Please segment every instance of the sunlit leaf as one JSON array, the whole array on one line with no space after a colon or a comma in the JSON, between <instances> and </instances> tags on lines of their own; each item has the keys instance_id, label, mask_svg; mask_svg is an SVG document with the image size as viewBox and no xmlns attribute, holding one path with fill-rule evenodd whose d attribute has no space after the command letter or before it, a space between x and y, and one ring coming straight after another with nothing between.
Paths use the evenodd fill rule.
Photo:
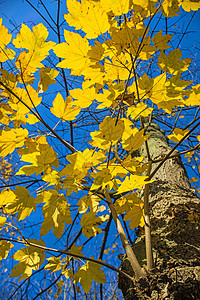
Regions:
<instances>
[{"instance_id":1,"label":"sunlit leaf","mask_svg":"<svg viewBox=\"0 0 200 300\"><path fill-rule=\"evenodd\" d=\"M69 121L74 120L79 113L81 109L80 107L75 105L71 96L68 96L65 101L60 93L59 92L53 102L53 107L50 108L52 113L57 117L62 119L64 121Z\"/></svg>"},{"instance_id":2,"label":"sunlit leaf","mask_svg":"<svg viewBox=\"0 0 200 300\"><path fill-rule=\"evenodd\" d=\"M60 62L57 66L63 68L71 69L71 74L80 76L85 68L86 68L91 64L90 60L87 56L87 55L89 48L89 43L87 39L84 37L83 39L78 33L70 32L66 30L64 32L66 43L62 43L55 46L53 50L58 57L64 58L64 60Z\"/></svg>"},{"instance_id":3,"label":"sunlit leaf","mask_svg":"<svg viewBox=\"0 0 200 300\"><path fill-rule=\"evenodd\" d=\"M45 204L42 209L44 217L44 221L42 224L41 231L40 233L42 236L47 234L52 228L53 226L53 232L56 237L59 238L62 236L65 227L65 223L67 224L71 224L72 220L71 219L71 214L69 209L69 205L67 201L67 200L63 194L57 194L59 193L55 190L51 190L50 188L50 190L42 192L41 194L37 196L36 201L37 202L41 203L45 203Z\"/></svg>"},{"instance_id":4,"label":"sunlit leaf","mask_svg":"<svg viewBox=\"0 0 200 300\"><path fill-rule=\"evenodd\" d=\"M67 22L70 26L74 26L77 29L81 29L86 33L86 37L89 39L95 39L101 34L105 33L110 27L110 25L107 14L98 3L98 2L87 1L85 0L81 1L81 3L75 0L68 0L67 2L67 6L69 13L70 14L65 14L64 16ZM77 15L77 11L79 12Z\"/></svg>"},{"instance_id":5,"label":"sunlit leaf","mask_svg":"<svg viewBox=\"0 0 200 300\"><path fill-rule=\"evenodd\" d=\"M169 139L174 142L177 143L189 132L189 129L187 129L183 130L179 128L175 128L173 131L173 134L169 135L168 136Z\"/></svg>"},{"instance_id":6,"label":"sunlit leaf","mask_svg":"<svg viewBox=\"0 0 200 300\"><path fill-rule=\"evenodd\" d=\"M79 269L75 275L75 283L80 282L81 285L85 292L86 293L88 293L90 289L92 284L92 280L98 283L105 283L106 281L104 272L100 269L101 267L101 265L90 261L87 261L87 263L79 268Z\"/></svg>"},{"instance_id":7,"label":"sunlit leaf","mask_svg":"<svg viewBox=\"0 0 200 300\"><path fill-rule=\"evenodd\" d=\"M42 263L44 262L45 256L44 250L40 248L32 246L30 246L26 248L22 248L16 252L13 256L15 260L19 261L19 263L13 267L10 277L20 277L19 281L27 278L31 276L33 270L38 270ZM36 241L38 240L30 240L30 242L35 243L33 244L39 245L44 247L45 245L43 241L42 240Z\"/></svg>"},{"instance_id":8,"label":"sunlit leaf","mask_svg":"<svg viewBox=\"0 0 200 300\"><path fill-rule=\"evenodd\" d=\"M47 258L48 262L49 263L45 266L45 270L50 270L51 272L52 273L58 271L62 268L61 261L59 257L49 257L51 258Z\"/></svg>"},{"instance_id":9,"label":"sunlit leaf","mask_svg":"<svg viewBox=\"0 0 200 300\"><path fill-rule=\"evenodd\" d=\"M48 67L46 68L41 68L39 72L40 80L37 91L40 93L44 93L48 88L50 84L56 83L56 80L54 79L59 73L60 72L55 70Z\"/></svg>"},{"instance_id":10,"label":"sunlit leaf","mask_svg":"<svg viewBox=\"0 0 200 300\"><path fill-rule=\"evenodd\" d=\"M15 246L8 241L3 240L1 241L0 242L0 262L2 259L6 259L8 255L10 249L11 249Z\"/></svg>"},{"instance_id":11,"label":"sunlit leaf","mask_svg":"<svg viewBox=\"0 0 200 300\"><path fill-rule=\"evenodd\" d=\"M92 212L92 211L88 213L84 213L81 219L82 232L84 236L85 236L88 238L91 236L95 236L98 234L103 232L101 228L97 227L100 225L108 219L108 216L101 216L97 217L96 214L96 212Z\"/></svg>"},{"instance_id":12,"label":"sunlit leaf","mask_svg":"<svg viewBox=\"0 0 200 300\"><path fill-rule=\"evenodd\" d=\"M8 154L12 153L15 149L23 146L26 138L28 137L28 130L26 129L19 128L17 129L12 129L4 130L1 132L0 139L0 156L6 157L5 156Z\"/></svg>"}]
</instances>

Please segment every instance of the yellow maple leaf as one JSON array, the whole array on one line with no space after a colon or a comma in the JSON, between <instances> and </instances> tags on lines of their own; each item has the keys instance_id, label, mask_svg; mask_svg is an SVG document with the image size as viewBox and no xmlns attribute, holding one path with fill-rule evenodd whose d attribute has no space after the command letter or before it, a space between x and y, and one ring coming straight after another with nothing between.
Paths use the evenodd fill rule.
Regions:
<instances>
[{"instance_id":1,"label":"yellow maple leaf","mask_svg":"<svg viewBox=\"0 0 200 300\"><path fill-rule=\"evenodd\" d=\"M98 234L103 232L101 228L98 227L98 225L100 225L108 219L108 216L96 216L96 212L92 211L88 212L90 213L84 213L81 219L82 232L84 236L88 238L92 236L96 236Z\"/></svg>"},{"instance_id":2,"label":"yellow maple leaf","mask_svg":"<svg viewBox=\"0 0 200 300\"><path fill-rule=\"evenodd\" d=\"M100 171L96 173L91 174L93 175L91 176L95 178L95 179L91 187L91 190L94 190L99 188L102 187L102 189L109 183L112 178L112 174L111 176L109 169L105 168Z\"/></svg>"},{"instance_id":3,"label":"yellow maple leaf","mask_svg":"<svg viewBox=\"0 0 200 300\"><path fill-rule=\"evenodd\" d=\"M49 53L49 51L55 44L54 42L50 41L44 41L46 40L48 36L48 32L46 27L41 23L33 27L33 33L31 30L27 25L23 24L22 24L20 32L17 35L16 39L13 39L13 43L16 48L23 48L27 49L33 54L33 58L39 55L39 57L40 61L41 61L46 58L46 57Z\"/></svg>"},{"instance_id":4,"label":"yellow maple leaf","mask_svg":"<svg viewBox=\"0 0 200 300\"><path fill-rule=\"evenodd\" d=\"M16 48L23 48L28 49L28 52L24 51L20 53L16 61L16 66L19 70L19 74L17 75L18 81L22 83L25 82L32 82L33 78L32 74L39 68L44 67L41 61L45 59L48 54L49 56L49 50L52 49L55 43L51 41L45 41L48 36L48 32L46 27L41 23L33 27L33 33L30 28L24 24L22 24L21 29L16 38L17 39L13 39L13 43Z\"/></svg>"},{"instance_id":5,"label":"yellow maple leaf","mask_svg":"<svg viewBox=\"0 0 200 300\"><path fill-rule=\"evenodd\" d=\"M57 67L71 69L71 74L74 75L80 76L83 74L83 70L91 64L90 60L87 56L88 50L90 49L88 40L84 37L81 37L80 34L72 32L65 30L64 33L66 43L62 43L55 46L53 50L58 57L64 58L64 60L59 63L58 63Z\"/></svg>"},{"instance_id":6,"label":"yellow maple leaf","mask_svg":"<svg viewBox=\"0 0 200 300\"><path fill-rule=\"evenodd\" d=\"M153 108L147 107L147 104L141 102L136 105L137 106L132 106L128 108L127 112L127 116L130 116L132 119L136 119L140 117L141 116L143 117L147 117L153 110Z\"/></svg>"},{"instance_id":7,"label":"yellow maple leaf","mask_svg":"<svg viewBox=\"0 0 200 300\"><path fill-rule=\"evenodd\" d=\"M90 106L96 97L96 95L97 95L94 87L90 88L85 88L79 89L81 88L70 90L70 94L74 99L78 99L75 101L74 100L74 105L78 106L82 108L86 108Z\"/></svg>"},{"instance_id":8,"label":"yellow maple leaf","mask_svg":"<svg viewBox=\"0 0 200 300\"><path fill-rule=\"evenodd\" d=\"M10 249L14 247L15 246L8 241L3 240L1 241L0 242L0 262L2 259L6 259L8 255Z\"/></svg>"},{"instance_id":9,"label":"yellow maple leaf","mask_svg":"<svg viewBox=\"0 0 200 300\"><path fill-rule=\"evenodd\" d=\"M17 173L17 175L23 175L21 174L31 175L35 173L37 175L45 171L51 166L53 165L57 167L58 165L58 161L57 156L52 147L49 147L49 145L44 146L46 147L40 147L40 149L35 151L31 151L27 153L22 154L22 156L21 160L25 162L32 164L30 165L26 165L20 168L20 169Z\"/></svg>"},{"instance_id":10,"label":"yellow maple leaf","mask_svg":"<svg viewBox=\"0 0 200 300\"><path fill-rule=\"evenodd\" d=\"M169 139L174 142L177 143L189 132L189 129L183 130L179 128L175 128L173 132L173 134L169 135L168 136Z\"/></svg>"},{"instance_id":11,"label":"yellow maple leaf","mask_svg":"<svg viewBox=\"0 0 200 300\"><path fill-rule=\"evenodd\" d=\"M43 191L40 195L37 196L36 201L36 202L41 203L45 203L45 204L42 209L44 217L44 221L42 224L41 231L40 233L42 236L47 234L52 228L53 226L53 231L54 235L58 238L61 238L62 235L65 227L65 222L66 224L70 224L72 223L70 210L69 209L69 205L67 201L67 200L63 194L57 194L59 193L55 190L51 189L47 191Z\"/></svg>"},{"instance_id":12,"label":"yellow maple leaf","mask_svg":"<svg viewBox=\"0 0 200 300\"><path fill-rule=\"evenodd\" d=\"M136 189L142 189L143 186L149 183L154 181L147 181L145 180L149 177L147 176L142 176L134 175L130 174L130 177L127 176L123 182L122 181L121 185L118 190L116 194L125 193L123 192L128 192L132 191Z\"/></svg>"},{"instance_id":13,"label":"yellow maple leaf","mask_svg":"<svg viewBox=\"0 0 200 300\"><path fill-rule=\"evenodd\" d=\"M166 73L164 73L154 78L154 80L153 85L151 89L151 93L149 96L150 100L156 104L165 100L166 96L166 85L165 87L166 80Z\"/></svg>"},{"instance_id":14,"label":"yellow maple leaf","mask_svg":"<svg viewBox=\"0 0 200 300\"><path fill-rule=\"evenodd\" d=\"M149 135L144 135L144 129L143 129L139 131L135 126L130 132L130 136L127 138L125 140L123 135L122 146L125 150L131 150L133 151L139 149L142 144L148 139Z\"/></svg>"},{"instance_id":15,"label":"yellow maple leaf","mask_svg":"<svg viewBox=\"0 0 200 300\"><path fill-rule=\"evenodd\" d=\"M50 108L51 112L57 117L62 119L64 121L70 121L76 119L76 117L79 113L81 109L79 106L75 106L73 100L71 96L68 96L65 101L60 93L59 92L53 102L53 107Z\"/></svg>"},{"instance_id":16,"label":"yellow maple leaf","mask_svg":"<svg viewBox=\"0 0 200 300\"><path fill-rule=\"evenodd\" d=\"M162 7L162 11L164 16L167 17L173 17L178 15L178 13L180 13L179 5L178 0L164 0L161 7Z\"/></svg>"},{"instance_id":17,"label":"yellow maple leaf","mask_svg":"<svg viewBox=\"0 0 200 300\"><path fill-rule=\"evenodd\" d=\"M14 201L16 197L14 193L12 193L14 192L8 189L3 190L0 194L0 207L4 207L5 205L5 208L8 204L13 202Z\"/></svg>"},{"instance_id":18,"label":"yellow maple leaf","mask_svg":"<svg viewBox=\"0 0 200 300\"><path fill-rule=\"evenodd\" d=\"M59 73L60 72L55 70L48 67L46 68L41 68L39 72L40 80L39 84L38 85L37 91L40 93L44 93L48 88L50 84L56 83L56 80L54 79Z\"/></svg>"},{"instance_id":19,"label":"yellow maple leaf","mask_svg":"<svg viewBox=\"0 0 200 300\"><path fill-rule=\"evenodd\" d=\"M31 276L33 270L38 270L39 268L42 264L44 262L45 256L44 250L36 247L30 246L26 248L22 248L16 252L13 256L15 260L19 261L19 263L13 267L10 277L20 277L19 281L27 278ZM39 245L44 247L45 246L44 242L40 239L39 241L35 240L30 240L28 241Z\"/></svg>"},{"instance_id":20,"label":"yellow maple leaf","mask_svg":"<svg viewBox=\"0 0 200 300\"><path fill-rule=\"evenodd\" d=\"M92 62L96 63L100 61L103 57L104 52L105 50L102 43L96 40L95 39L95 44L94 46L90 46L90 50L88 52L88 54L87 54L91 61Z\"/></svg>"},{"instance_id":21,"label":"yellow maple leaf","mask_svg":"<svg viewBox=\"0 0 200 300\"><path fill-rule=\"evenodd\" d=\"M8 34L8 29L3 25L2 24L2 18L0 18L0 60L2 63L8 60L12 60L14 57L15 56L15 52L12 50L6 47L11 41L12 36L9 32Z\"/></svg>"},{"instance_id":22,"label":"yellow maple leaf","mask_svg":"<svg viewBox=\"0 0 200 300\"><path fill-rule=\"evenodd\" d=\"M124 129L124 123L120 119L116 125L116 118L112 118L108 116L106 116L106 117L103 121L99 126L100 130L91 133L91 137L93 138L94 142L93 146L97 145L96 146L102 149L108 148L110 145L111 142L113 146L115 144L117 143L117 142L122 136Z\"/></svg>"},{"instance_id":23,"label":"yellow maple leaf","mask_svg":"<svg viewBox=\"0 0 200 300\"><path fill-rule=\"evenodd\" d=\"M90 289L92 284L92 280L98 283L105 283L106 281L104 272L100 269L101 267L101 265L90 261L87 261L87 263L79 268L79 269L75 275L74 279L77 284L79 281L85 293L88 293Z\"/></svg>"},{"instance_id":24,"label":"yellow maple leaf","mask_svg":"<svg viewBox=\"0 0 200 300\"><path fill-rule=\"evenodd\" d=\"M83 213L85 213L88 209L89 207L90 211L97 212L100 200L102 200L97 196L92 194L90 195L86 195L78 201L77 205L79 205L79 207L78 209L80 214Z\"/></svg>"},{"instance_id":25,"label":"yellow maple leaf","mask_svg":"<svg viewBox=\"0 0 200 300\"><path fill-rule=\"evenodd\" d=\"M21 88L17 87L14 88L13 91L26 105L25 105L17 99L14 95L10 95L10 99L11 97L12 101L9 100L8 102L11 108L21 115L23 115L29 112L30 110L30 108L34 108L38 106L41 103L42 97L38 97L38 94L32 86L28 85L27 85L26 89Z\"/></svg>"},{"instance_id":26,"label":"yellow maple leaf","mask_svg":"<svg viewBox=\"0 0 200 300\"><path fill-rule=\"evenodd\" d=\"M5 217L0 216L0 227L4 226L6 222L7 218Z\"/></svg>"},{"instance_id":27,"label":"yellow maple leaf","mask_svg":"<svg viewBox=\"0 0 200 300\"><path fill-rule=\"evenodd\" d=\"M190 64L192 59L188 58L182 59L181 61L182 53L180 49L175 49L170 52L169 53L168 55L163 52L162 52L158 58L158 65L160 69L170 74L175 75L179 72L183 72L187 70Z\"/></svg>"},{"instance_id":28,"label":"yellow maple leaf","mask_svg":"<svg viewBox=\"0 0 200 300\"><path fill-rule=\"evenodd\" d=\"M143 204L136 204L132 206L131 211L130 209L126 215L125 214L124 221L129 221L130 219L129 225L130 229L133 229L139 226L142 227L143 227L145 223L144 221Z\"/></svg>"},{"instance_id":29,"label":"yellow maple leaf","mask_svg":"<svg viewBox=\"0 0 200 300\"><path fill-rule=\"evenodd\" d=\"M24 187L16 187L16 189L12 191L14 193L15 197L16 198L12 197L12 198L6 206L6 212L9 213L14 213L18 212L17 220L19 221L24 219L30 215L33 209L35 212L36 208L35 198L31 196L30 195L28 189L27 189Z\"/></svg>"},{"instance_id":30,"label":"yellow maple leaf","mask_svg":"<svg viewBox=\"0 0 200 300\"><path fill-rule=\"evenodd\" d=\"M51 258L47 258L48 262L48 264L44 266L45 270L50 270L51 272L52 273L58 271L62 268L61 261L59 257L49 257Z\"/></svg>"},{"instance_id":31,"label":"yellow maple leaf","mask_svg":"<svg viewBox=\"0 0 200 300\"><path fill-rule=\"evenodd\" d=\"M103 10L105 10L108 14L108 12L112 11L115 16L120 16L129 12L131 1L127 0L100 0L101 5Z\"/></svg>"},{"instance_id":32,"label":"yellow maple leaf","mask_svg":"<svg viewBox=\"0 0 200 300\"><path fill-rule=\"evenodd\" d=\"M192 9L192 11L196 11L200 8L200 4L198 0L194 1L196 0L191 1L193 0L178 0L180 6L182 6L182 7L185 11L190 12Z\"/></svg>"},{"instance_id":33,"label":"yellow maple leaf","mask_svg":"<svg viewBox=\"0 0 200 300\"><path fill-rule=\"evenodd\" d=\"M157 49L161 51L167 49L171 47L167 44L172 38L174 36L170 34L164 34L166 35L162 36L163 30L162 30L158 32L153 36L152 41Z\"/></svg>"},{"instance_id":34,"label":"yellow maple leaf","mask_svg":"<svg viewBox=\"0 0 200 300\"><path fill-rule=\"evenodd\" d=\"M112 82L116 80L116 79L125 80L129 77L130 72L132 64L130 57L125 54L121 53L119 56L115 57L112 58L112 64L109 59L105 59L104 67L106 74L105 80L106 79ZM132 78L134 76L131 74L130 78Z\"/></svg>"},{"instance_id":35,"label":"yellow maple leaf","mask_svg":"<svg viewBox=\"0 0 200 300\"><path fill-rule=\"evenodd\" d=\"M191 90L189 90L189 94L187 99L184 99L183 103L188 106L200 105L200 84L195 85L197 86L193 86ZM188 93L188 90L187 91Z\"/></svg>"},{"instance_id":36,"label":"yellow maple leaf","mask_svg":"<svg viewBox=\"0 0 200 300\"><path fill-rule=\"evenodd\" d=\"M58 172L54 170L52 172L51 170L48 172L43 176L42 175L42 180L47 181L45 182L49 182L49 185L47 186L56 185L60 182L59 181L60 177L58 176Z\"/></svg>"},{"instance_id":37,"label":"yellow maple leaf","mask_svg":"<svg viewBox=\"0 0 200 300\"><path fill-rule=\"evenodd\" d=\"M26 129L19 128L15 129L4 130L1 132L0 141L0 156L6 157L5 156L8 154L12 153L16 148L21 147L23 146L25 141L28 136L28 130Z\"/></svg>"},{"instance_id":38,"label":"yellow maple leaf","mask_svg":"<svg viewBox=\"0 0 200 300\"><path fill-rule=\"evenodd\" d=\"M103 66L99 63L98 63L94 65L91 65L87 67L83 70L81 75L84 75L84 79L86 84L88 84L88 87L91 87L97 84L104 85L106 74L104 71L104 66Z\"/></svg>"},{"instance_id":39,"label":"yellow maple leaf","mask_svg":"<svg viewBox=\"0 0 200 300\"><path fill-rule=\"evenodd\" d=\"M107 13L105 12L103 7L100 6L98 2L93 2L84 0L80 2L73 0L68 0L67 2L67 6L69 13L64 15L65 19L69 25L74 27L77 29L81 29L86 33L86 37L89 39L95 39L95 38L109 30L110 26ZM79 12L77 15L77 11Z\"/></svg>"},{"instance_id":40,"label":"yellow maple leaf","mask_svg":"<svg viewBox=\"0 0 200 300\"><path fill-rule=\"evenodd\" d=\"M144 202L139 198L135 192L132 192L124 197L117 199L114 205L117 213L120 214L124 214L130 211L134 205L144 205Z\"/></svg>"}]
</instances>

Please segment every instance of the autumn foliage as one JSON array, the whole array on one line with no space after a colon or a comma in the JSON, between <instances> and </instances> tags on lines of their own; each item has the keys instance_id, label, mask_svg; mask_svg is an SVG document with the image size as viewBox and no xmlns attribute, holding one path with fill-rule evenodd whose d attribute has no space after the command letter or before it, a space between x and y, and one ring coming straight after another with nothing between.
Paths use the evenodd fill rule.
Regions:
<instances>
[{"instance_id":1,"label":"autumn foliage","mask_svg":"<svg viewBox=\"0 0 200 300\"><path fill-rule=\"evenodd\" d=\"M161 29L155 32L151 29L155 16L170 18L184 11L197 11L200 7L200 3L187 0L141 1L129 0L67 0L66 7L68 12L64 16L68 28L63 31L65 41L48 41L48 29L41 23L30 28L23 23L17 36L12 36L4 25L2 18L0 25L0 112L0 155L2 159L1 176L5 179L10 174L21 181L40 182L40 186L14 184L10 187L5 185L0 194L0 206L2 210L0 221L1 228L0 259L8 259L10 250L15 261L11 276L26 279L42 266L52 272L59 272L66 278L71 278L75 285L79 284L87 294L93 282L106 283L104 266L118 272L122 272L93 253L89 256L84 255L83 244L69 243L66 249L54 247L44 238L51 230L56 239L62 239L66 229L71 232L75 223L82 236L88 239L95 238L104 233L111 217L114 221L123 246L129 258L137 280L146 276L147 272L139 265L119 218L120 214L130 230L149 225L148 210L144 210L144 205L148 205L148 199L141 196L152 180L151 169L151 158L147 161L134 153L145 143L147 148L149 135L145 133L144 118L153 115L155 111L161 111L170 117L181 108L186 108L200 104L200 88L190 80L183 80L184 73L189 69L192 59L183 57L180 49L171 49L172 34L167 34ZM67 140L60 133L59 126L70 126L71 130L76 127L76 121L82 112L92 107L98 112L106 112L94 131L89 132L88 142L79 150L72 138ZM42 211L43 216L41 224L36 226L40 234L40 239L30 239L23 230L23 222L37 215L36 209ZM191 135L192 130L175 127L168 138L178 146ZM70 76L80 80L79 88L70 89L65 76L65 70L70 70ZM63 90L47 100L49 90L62 77ZM157 58L157 69L153 74L148 72L148 63ZM18 165L12 172L10 164L13 155ZM71 266L74 260L80 263L75 273ZM56 62L54 66L46 64L53 55ZM153 262L147 256L147 266L151 269ZM71 200L74 195L77 200L72 210ZM15 236L10 236L11 225L15 228ZM48 111L48 118L44 116L44 102ZM64 150L65 164L60 152L59 146ZM199 136L195 141L198 145Z\"/></svg>"}]
</instances>

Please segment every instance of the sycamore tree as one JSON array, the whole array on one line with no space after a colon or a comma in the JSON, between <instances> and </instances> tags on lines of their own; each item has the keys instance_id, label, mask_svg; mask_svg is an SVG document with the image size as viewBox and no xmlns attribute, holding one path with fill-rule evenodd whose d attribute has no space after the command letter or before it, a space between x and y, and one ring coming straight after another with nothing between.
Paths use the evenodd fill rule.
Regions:
<instances>
[{"instance_id":1,"label":"sycamore tree","mask_svg":"<svg viewBox=\"0 0 200 300\"><path fill-rule=\"evenodd\" d=\"M15 287L6 291L5 299L23 299L29 293L29 300L41 297L48 291L53 292L46 298L75 299L107 299L109 295L104 288L118 272L118 285L125 299L199 299L199 224L199 199L197 195L199 188L199 122L200 86L198 82L197 62L195 54L191 59L180 48L181 41L187 33L187 29L179 34L173 31L178 21L192 13L192 18L200 6L199 1L181 0L146 1L142 0L67 0L64 17L62 16L60 0L55 1L57 15L54 19L43 0L38 2L44 10L47 18L30 1L26 0L41 16L44 22L30 27L23 23L16 34L11 34L0 18L0 123L1 188L0 199L1 214L0 219L0 260L6 261ZM40 280L50 277L50 282L44 286L34 285L34 275ZM26 287L22 296L18 294L22 286ZM120 299L117 292L113 290L114 299ZM134 236L136 227L138 239L134 243ZM55 284L57 291L53 290Z\"/></svg>"}]
</instances>

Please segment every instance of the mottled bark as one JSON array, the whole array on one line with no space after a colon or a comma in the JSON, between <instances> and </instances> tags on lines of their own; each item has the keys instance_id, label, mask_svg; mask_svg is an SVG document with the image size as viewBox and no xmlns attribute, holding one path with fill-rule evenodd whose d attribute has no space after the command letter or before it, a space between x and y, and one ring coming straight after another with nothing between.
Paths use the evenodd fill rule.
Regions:
<instances>
[{"instance_id":1,"label":"mottled bark","mask_svg":"<svg viewBox=\"0 0 200 300\"><path fill-rule=\"evenodd\" d=\"M200 199L194 192L190 185L186 171L179 155L167 160L152 178L157 180L150 184L149 189L149 193L151 226L153 250L155 265L155 269L149 274L147 282L143 281L135 284L119 275L118 284L126 300L139 299L196 299L200 299L200 232L199 227L200 205ZM146 127L146 132L151 134L148 140L148 146L152 160L163 158L171 149L164 134L156 123L152 122L150 126ZM145 256L145 244L143 230L138 230L139 237L133 247L135 254L142 265L146 265ZM128 259L124 256L122 260L121 269L133 276ZM146 150L144 145L140 150L140 155L146 157ZM153 164L153 170L158 164Z\"/></svg>"}]
</instances>

